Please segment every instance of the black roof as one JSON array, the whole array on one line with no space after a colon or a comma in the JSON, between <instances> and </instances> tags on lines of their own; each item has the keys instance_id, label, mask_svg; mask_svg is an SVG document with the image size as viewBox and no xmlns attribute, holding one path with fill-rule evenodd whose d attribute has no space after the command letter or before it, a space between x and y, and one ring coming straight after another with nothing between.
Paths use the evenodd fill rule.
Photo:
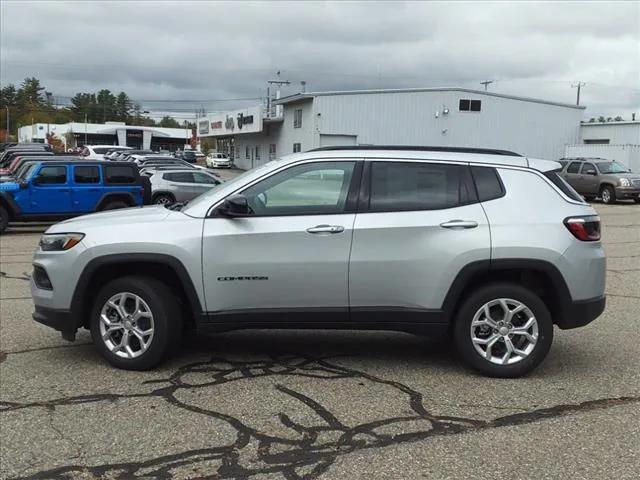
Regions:
<instances>
[{"instance_id":1,"label":"black roof","mask_svg":"<svg viewBox=\"0 0 640 480\"><path fill-rule=\"evenodd\" d=\"M318 151L356 150L390 150L413 151L448 152L457 153L484 154L524 157L523 155L513 152L505 150L480 148L466 147L427 146L386 145L351 145L347 146L336 146L322 147L310 150L311 152Z\"/></svg>"}]
</instances>

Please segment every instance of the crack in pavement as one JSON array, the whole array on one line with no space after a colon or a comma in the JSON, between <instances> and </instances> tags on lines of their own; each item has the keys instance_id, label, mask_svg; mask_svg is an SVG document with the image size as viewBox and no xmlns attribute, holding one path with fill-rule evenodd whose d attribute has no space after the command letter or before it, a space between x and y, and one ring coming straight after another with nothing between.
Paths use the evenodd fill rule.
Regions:
<instances>
[{"instance_id":1,"label":"crack in pavement","mask_svg":"<svg viewBox=\"0 0 640 480\"><path fill-rule=\"evenodd\" d=\"M0 271L0 278L15 279L29 281L31 280L31 276L30 274L26 272L22 272L22 276L18 276L8 275L6 272Z\"/></svg>"},{"instance_id":2,"label":"crack in pavement","mask_svg":"<svg viewBox=\"0 0 640 480\"><path fill-rule=\"evenodd\" d=\"M9 351L0 351L0 364L7 359L9 355L23 354L26 353L37 352L51 350L67 348L74 348L93 344L90 342L74 342L74 343L59 345L41 347L28 349Z\"/></svg>"},{"instance_id":3,"label":"crack in pavement","mask_svg":"<svg viewBox=\"0 0 640 480\"><path fill-rule=\"evenodd\" d=\"M126 394L103 393L28 403L0 402L0 413L36 408L45 408L52 412L59 406L73 406L101 402L116 402L121 399L162 398L172 407L225 423L235 430L235 440L231 443L173 453L142 461L88 465L71 464L14 478L24 480L59 478L66 479L88 474L94 478L146 478L169 479L181 468L190 468L191 473L202 468L210 471L204 478L244 480L260 475L279 474L288 480L315 480L330 468L338 457L362 450L383 448L387 446L420 441L438 436L464 434L487 429L523 425L563 416L640 402L640 397L607 398L524 411L486 420L434 414L427 409L423 394L400 382L379 377L360 370L339 365L333 361L336 357L317 357L297 355L270 355L268 360L237 361L219 357L182 366L165 379L145 381L142 385L161 385L150 392ZM232 382L253 381L260 378L275 378L273 389L297 402L313 415L305 417L304 423L295 420L286 412L278 412L278 421L292 436L277 435L262 431L227 413L181 399L180 394L194 390L215 389ZM367 383L393 389L406 403L401 415L383 415L373 421L352 425L339 420L339 412L332 412L318 400L278 382L291 377L301 377L318 382L350 379L365 387ZM411 425L415 430L407 431Z\"/></svg>"}]
</instances>

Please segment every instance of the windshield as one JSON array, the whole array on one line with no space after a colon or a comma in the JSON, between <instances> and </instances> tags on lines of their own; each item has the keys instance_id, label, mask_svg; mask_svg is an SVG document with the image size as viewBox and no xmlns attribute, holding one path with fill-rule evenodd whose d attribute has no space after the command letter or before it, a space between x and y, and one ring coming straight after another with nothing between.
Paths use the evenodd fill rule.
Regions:
<instances>
[{"instance_id":1,"label":"windshield","mask_svg":"<svg viewBox=\"0 0 640 480\"><path fill-rule=\"evenodd\" d=\"M32 172L38 164L31 164L25 167L21 167L21 169L16 176L16 179L20 179L20 180L29 178Z\"/></svg>"},{"instance_id":2,"label":"windshield","mask_svg":"<svg viewBox=\"0 0 640 480\"><path fill-rule=\"evenodd\" d=\"M603 174L628 173L629 170L616 162L600 162L596 164L599 171Z\"/></svg>"}]
</instances>

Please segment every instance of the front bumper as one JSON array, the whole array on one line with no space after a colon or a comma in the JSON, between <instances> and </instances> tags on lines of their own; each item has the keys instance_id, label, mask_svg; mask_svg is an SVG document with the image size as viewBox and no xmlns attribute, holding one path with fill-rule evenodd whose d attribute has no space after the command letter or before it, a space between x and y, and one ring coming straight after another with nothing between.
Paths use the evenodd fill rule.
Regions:
<instances>
[{"instance_id":1,"label":"front bumper","mask_svg":"<svg viewBox=\"0 0 640 480\"><path fill-rule=\"evenodd\" d=\"M640 197L640 188L636 187L615 187L616 199L632 199Z\"/></svg>"},{"instance_id":2,"label":"front bumper","mask_svg":"<svg viewBox=\"0 0 640 480\"><path fill-rule=\"evenodd\" d=\"M601 315L605 308L606 304L606 297L603 296L586 300L574 301L564 306L562 313L562 318L556 319L556 323L560 329L570 329L582 327L590 323Z\"/></svg>"},{"instance_id":3,"label":"front bumper","mask_svg":"<svg viewBox=\"0 0 640 480\"><path fill-rule=\"evenodd\" d=\"M69 310L61 310L35 305L35 310L32 315L33 319L37 322L50 327L62 333L63 338L71 341L75 340L75 336L77 329L77 323L75 318Z\"/></svg>"}]
</instances>

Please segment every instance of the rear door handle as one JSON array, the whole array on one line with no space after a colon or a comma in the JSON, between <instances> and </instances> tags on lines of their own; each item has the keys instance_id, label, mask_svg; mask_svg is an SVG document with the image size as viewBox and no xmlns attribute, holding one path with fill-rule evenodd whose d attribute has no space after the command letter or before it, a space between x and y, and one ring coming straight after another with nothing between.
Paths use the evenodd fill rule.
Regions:
<instances>
[{"instance_id":1,"label":"rear door handle","mask_svg":"<svg viewBox=\"0 0 640 480\"><path fill-rule=\"evenodd\" d=\"M319 225L314 227L309 228L305 231L312 234L333 234L340 233L344 231L344 227L335 225Z\"/></svg>"},{"instance_id":2,"label":"rear door handle","mask_svg":"<svg viewBox=\"0 0 640 480\"><path fill-rule=\"evenodd\" d=\"M456 220L451 220L440 224L441 228L456 229L465 229L476 228L478 225L478 223L474 221Z\"/></svg>"}]
</instances>

